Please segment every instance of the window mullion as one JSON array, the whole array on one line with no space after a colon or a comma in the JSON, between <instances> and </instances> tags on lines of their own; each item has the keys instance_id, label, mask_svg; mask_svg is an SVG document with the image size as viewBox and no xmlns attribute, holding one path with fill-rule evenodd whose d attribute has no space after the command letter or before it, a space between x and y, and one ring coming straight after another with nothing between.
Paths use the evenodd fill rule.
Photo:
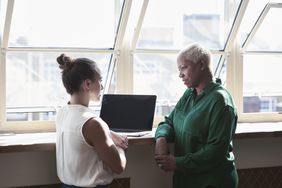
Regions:
<instances>
[{"instance_id":1,"label":"window mullion","mask_svg":"<svg viewBox=\"0 0 282 188\"><path fill-rule=\"evenodd\" d=\"M4 29L3 33L3 37L1 45L0 62L0 107L0 127L2 127L5 125L6 121L6 62L5 58L6 54L4 51L4 49L6 49L8 45L9 36L11 24L12 15L13 11L14 4L14 0L10 0L7 4L7 8L6 12Z\"/></svg>"},{"instance_id":2,"label":"window mullion","mask_svg":"<svg viewBox=\"0 0 282 188\"><path fill-rule=\"evenodd\" d=\"M240 47L238 43L231 48L231 54L227 56L226 77L226 86L228 90L229 90L233 97L236 105L239 116L242 112L243 108L243 72L242 61L242 57L240 54Z\"/></svg>"},{"instance_id":3,"label":"window mullion","mask_svg":"<svg viewBox=\"0 0 282 188\"><path fill-rule=\"evenodd\" d=\"M6 85L5 80L6 74L5 69L6 71L5 64L5 54L1 52L0 55L0 105L0 128L5 125L6 119Z\"/></svg>"}]
</instances>

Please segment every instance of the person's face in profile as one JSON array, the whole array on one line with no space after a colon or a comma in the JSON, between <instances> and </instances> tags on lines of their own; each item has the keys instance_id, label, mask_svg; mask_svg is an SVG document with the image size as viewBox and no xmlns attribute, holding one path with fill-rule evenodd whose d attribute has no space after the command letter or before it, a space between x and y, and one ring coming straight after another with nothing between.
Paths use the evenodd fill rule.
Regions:
<instances>
[{"instance_id":1,"label":"person's face in profile","mask_svg":"<svg viewBox=\"0 0 282 188\"><path fill-rule=\"evenodd\" d=\"M179 76L187 87L190 88L195 88L199 85L201 73L202 72L201 69L200 63L195 63L189 60L183 58L179 58L177 62L177 64L179 72Z\"/></svg>"},{"instance_id":2,"label":"person's face in profile","mask_svg":"<svg viewBox=\"0 0 282 188\"><path fill-rule=\"evenodd\" d=\"M101 97L101 91L103 90L102 79L101 75L99 74L95 80L93 81L92 81L90 89L91 93L91 100L95 101L99 101Z\"/></svg>"}]
</instances>

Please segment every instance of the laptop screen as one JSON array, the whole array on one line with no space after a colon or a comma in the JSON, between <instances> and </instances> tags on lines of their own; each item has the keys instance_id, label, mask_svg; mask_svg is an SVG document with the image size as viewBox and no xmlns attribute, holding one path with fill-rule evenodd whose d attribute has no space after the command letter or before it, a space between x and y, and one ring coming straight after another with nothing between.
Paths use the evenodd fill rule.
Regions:
<instances>
[{"instance_id":1,"label":"laptop screen","mask_svg":"<svg viewBox=\"0 0 282 188\"><path fill-rule=\"evenodd\" d=\"M108 125L110 129L119 132L129 132L148 131L152 130L155 108L156 100L156 95L132 95L110 94L104 94L103 96L101 108L100 116Z\"/></svg>"}]
</instances>

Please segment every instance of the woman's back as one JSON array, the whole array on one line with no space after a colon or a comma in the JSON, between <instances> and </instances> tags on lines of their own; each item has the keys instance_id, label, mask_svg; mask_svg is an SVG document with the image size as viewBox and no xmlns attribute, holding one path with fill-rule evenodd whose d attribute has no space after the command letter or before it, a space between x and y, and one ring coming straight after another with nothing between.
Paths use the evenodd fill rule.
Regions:
<instances>
[{"instance_id":1,"label":"woman's back","mask_svg":"<svg viewBox=\"0 0 282 188\"><path fill-rule=\"evenodd\" d=\"M108 184L112 181L113 177L111 170L104 165L102 161L98 156L96 151L93 146L89 145L86 141L82 133L82 129L86 122L95 117L95 115L90 108L80 105L68 105L61 108L58 112L56 121L57 135L56 149L57 155L57 172L60 179L63 182L70 185L82 186L92 186Z\"/></svg>"}]
</instances>

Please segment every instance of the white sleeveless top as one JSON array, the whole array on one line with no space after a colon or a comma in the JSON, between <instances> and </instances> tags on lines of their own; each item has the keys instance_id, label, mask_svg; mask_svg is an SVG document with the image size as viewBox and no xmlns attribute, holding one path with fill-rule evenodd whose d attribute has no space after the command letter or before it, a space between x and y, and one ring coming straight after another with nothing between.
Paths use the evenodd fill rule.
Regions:
<instances>
[{"instance_id":1,"label":"white sleeveless top","mask_svg":"<svg viewBox=\"0 0 282 188\"><path fill-rule=\"evenodd\" d=\"M102 161L98 156L93 146L89 145L86 141L82 133L82 127L87 121L95 116L94 112L90 108L80 105L68 105L63 107L58 111L56 119L56 129L57 133L56 146L56 151L57 173L60 180L64 183L69 185L73 185L83 187L94 187L98 185L103 185L110 184L113 179L113 174L109 168L104 165Z\"/></svg>"}]
</instances>

